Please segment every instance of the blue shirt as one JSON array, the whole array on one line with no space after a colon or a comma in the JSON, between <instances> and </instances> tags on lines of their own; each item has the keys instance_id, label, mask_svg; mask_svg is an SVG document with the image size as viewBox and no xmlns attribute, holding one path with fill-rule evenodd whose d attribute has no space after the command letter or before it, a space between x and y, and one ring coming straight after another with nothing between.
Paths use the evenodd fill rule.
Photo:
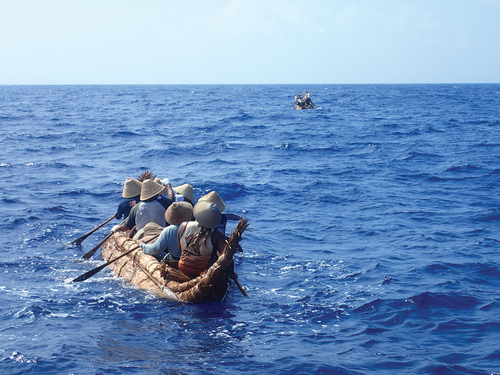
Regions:
<instances>
[{"instance_id":1,"label":"blue shirt","mask_svg":"<svg viewBox=\"0 0 500 375\"><path fill-rule=\"evenodd\" d=\"M170 253L175 260L179 260L181 254L177 242L178 225L170 225L165 228L162 231L155 243L151 244L141 243L141 249L147 254L155 256L160 254L163 252Z\"/></svg>"},{"instance_id":2,"label":"blue shirt","mask_svg":"<svg viewBox=\"0 0 500 375\"><path fill-rule=\"evenodd\" d=\"M140 202L140 196L138 196L133 198L127 199L123 199L119 205L116 212L115 217L117 219L121 219L122 217L127 218L129 215L130 211L132 207Z\"/></svg>"}]
</instances>

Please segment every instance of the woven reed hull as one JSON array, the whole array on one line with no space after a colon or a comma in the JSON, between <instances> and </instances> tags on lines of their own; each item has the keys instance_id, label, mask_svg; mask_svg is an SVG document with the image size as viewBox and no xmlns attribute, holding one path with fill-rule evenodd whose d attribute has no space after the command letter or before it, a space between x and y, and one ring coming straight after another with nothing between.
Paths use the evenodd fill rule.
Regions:
<instances>
[{"instance_id":1,"label":"woven reed hull","mask_svg":"<svg viewBox=\"0 0 500 375\"><path fill-rule=\"evenodd\" d=\"M118 277L122 277L135 286L153 293L159 297L181 302L196 303L222 301L226 295L229 283L230 270L232 269L234 252L222 255L215 264L207 271L205 275L186 282L166 281L161 275L159 262L152 256L145 254L135 241L128 238L122 233L115 233L104 244L102 250L102 257L107 261L115 258L132 249L131 253L114 262L109 265ZM142 241L150 243L154 242L157 236L145 236Z\"/></svg>"}]
</instances>

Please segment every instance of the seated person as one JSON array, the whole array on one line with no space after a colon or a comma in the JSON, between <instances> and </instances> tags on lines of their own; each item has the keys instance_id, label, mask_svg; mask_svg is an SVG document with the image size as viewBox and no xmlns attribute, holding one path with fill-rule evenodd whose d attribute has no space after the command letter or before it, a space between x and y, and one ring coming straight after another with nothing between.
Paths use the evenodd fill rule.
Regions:
<instances>
[{"instance_id":1,"label":"seated person","mask_svg":"<svg viewBox=\"0 0 500 375\"><path fill-rule=\"evenodd\" d=\"M181 224L178 230L178 244L181 254L178 266L180 271L190 278L194 278L198 276L211 265L216 258L224 251L225 239L224 234L216 228L220 223L222 215L216 204L205 201L197 203L193 209L194 221L185 222Z\"/></svg>"},{"instance_id":2,"label":"seated person","mask_svg":"<svg viewBox=\"0 0 500 375\"><path fill-rule=\"evenodd\" d=\"M125 182L122 194L123 200L119 205L116 212L115 217L117 219L126 218L129 214L132 207L139 203L142 185L140 181L132 178L128 178Z\"/></svg>"},{"instance_id":3,"label":"seated person","mask_svg":"<svg viewBox=\"0 0 500 375\"><path fill-rule=\"evenodd\" d=\"M163 185L160 185L151 180L145 180L142 185L140 198L141 202L132 208L129 215L123 224L114 226L111 232L131 230L135 227L138 232L144 228L147 223L156 223L162 227L166 227L165 214L165 209L157 200L159 193L163 191L164 189Z\"/></svg>"},{"instance_id":4,"label":"seated person","mask_svg":"<svg viewBox=\"0 0 500 375\"><path fill-rule=\"evenodd\" d=\"M166 254L162 253L169 253L174 260L180 260L180 251L178 246L177 237L178 229L180 224L186 221L190 221L191 219L193 210L192 205L187 202L173 202L168 208L165 213L165 219L170 225L163 229L155 243L149 244L141 243L140 245L145 254L153 255L159 260L163 259Z\"/></svg>"},{"instance_id":5,"label":"seated person","mask_svg":"<svg viewBox=\"0 0 500 375\"><path fill-rule=\"evenodd\" d=\"M186 183L182 185L174 188L173 188L176 197L176 201L185 201L191 203L194 207L194 201L193 188L190 184Z\"/></svg>"}]
</instances>

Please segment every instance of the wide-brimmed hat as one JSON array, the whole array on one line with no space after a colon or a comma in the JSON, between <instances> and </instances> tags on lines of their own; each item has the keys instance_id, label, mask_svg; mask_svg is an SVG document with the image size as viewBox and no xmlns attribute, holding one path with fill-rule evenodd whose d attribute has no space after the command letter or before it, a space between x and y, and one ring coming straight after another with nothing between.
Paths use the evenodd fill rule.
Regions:
<instances>
[{"instance_id":1,"label":"wide-brimmed hat","mask_svg":"<svg viewBox=\"0 0 500 375\"><path fill-rule=\"evenodd\" d=\"M184 195L185 198L190 200L190 201L194 202L193 188L190 184L186 183L182 185L177 187L174 187L173 190L180 194Z\"/></svg>"},{"instance_id":2,"label":"wide-brimmed hat","mask_svg":"<svg viewBox=\"0 0 500 375\"><path fill-rule=\"evenodd\" d=\"M200 197L198 201L207 201L216 204L221 212L223 212L226 208L225 204L219 195L216 191L212 191L201 198Z\"/></svg>"},{"instance_id":3,"label":"wide-brimmed hat","mask_svg":"<svg viewBox=\"0 0 500 375\"><path fill-rule=\"evenodd\" d=\"M122 197L126 199L134 198L135 197L141 194L142 183L141 182L137 180L132 178L128 178L125 182L124 184L124 188L122 193Z\"/></svg>"},{"instance_id":4,"label":"wide-brimmed hat","mask_svg":"<svg viewBox=\"0 0 500 375\"><path fill-rule=\"evenodd\" d=\"M168 208L165 213L165 220L170 224L175 225L179 225L183 222L191 220L193 210L193 206L187 202L173 202Z\"/></svg>"},{"instance_id":5,"label":"wide-brimmed hat","mask_svg":"<svg viewBox=\"0 0 500 375\"><path fill-rule=\"evenodd\" d=\"M154 197L159 194L164 189L163 185L155 183L154 181L150 180L145 180L142 184L142 186L140 198L141 201L145 201Z\"/></svg>"},{"instance_id":6,"label":"wide-brimmed hat","mask_svg":"<svg viewBox=\"0 0 500 375\"><path fill-rule=\"evenodd\" d=\"M222 215L218 207L215 203L211 203L207 201L201 201L196 204L193 209L193 214L197 222L202 226L207 228L212 229L216 227L221 223Z\"/></svg>"}]
</instances>

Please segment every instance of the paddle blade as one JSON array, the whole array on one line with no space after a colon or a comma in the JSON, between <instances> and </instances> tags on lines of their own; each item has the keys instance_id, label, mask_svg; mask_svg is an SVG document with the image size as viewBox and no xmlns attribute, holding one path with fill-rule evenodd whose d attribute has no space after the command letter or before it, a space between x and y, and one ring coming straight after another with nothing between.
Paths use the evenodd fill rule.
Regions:
<instances>
[{"instance_id":1,"label":"paddle blade","mask_svg":"<svg viewBox=\"0 0 500 375\"><path fill-rule=\"evenodd\" d=\"M77 239L76 239L69 244L73 245L80 245L83 240L85 240L88 236L89 235L85 235L81 237L80 237Z\"/></svg>"},{"instance_id":2,"label":"paddle blade","mask_svg":"<svg viewBox=\"0 0 500 375\"><path fill-rule=\"evenodd\" d=\"M113 234L114 233L109 233L102 241L88 252L82 256L82 259L87 259L91 258L98 249L102 246L104 242L110 238Z\"/></svg>"},{"instance_id":3,"label":"paddle blade","mask_svg":"<svg viewBox=\"0 0 500 375\"><path fill-rule=\"evenodd\" d=\"M134 248L109 261L106 263L85 273L71 281L70 282L70 283L75 282L80 282L85 280L91 277L110 264L127 255L136 250L137 250L137 247L134 247Z\"/></svg>"},{"instance_id":4,"label":"paddle blade","mask_svg":"<svg viewBox=\"0 0 500 375\"><path fill-rule=\"evenodd\" d=\"M115 218L115 215L114 215L108 219L89 232L78 238L72 241L71 244L74 245L81 244L81 242L82 242L92 234L105 225Z\"/></svg>"},{"instance_id":5,"label":"paddle blade","mask_svg":"<svg viewBox=\"0 0 500 375\"><path fill-rule=\"evenodd\" d=\"M70 281L70 283L77 282L81 282L86 280L94 275L100 271L108 265L110 263L106 263L102 265L89 271Z\"/></svg>"}]
</instances>

